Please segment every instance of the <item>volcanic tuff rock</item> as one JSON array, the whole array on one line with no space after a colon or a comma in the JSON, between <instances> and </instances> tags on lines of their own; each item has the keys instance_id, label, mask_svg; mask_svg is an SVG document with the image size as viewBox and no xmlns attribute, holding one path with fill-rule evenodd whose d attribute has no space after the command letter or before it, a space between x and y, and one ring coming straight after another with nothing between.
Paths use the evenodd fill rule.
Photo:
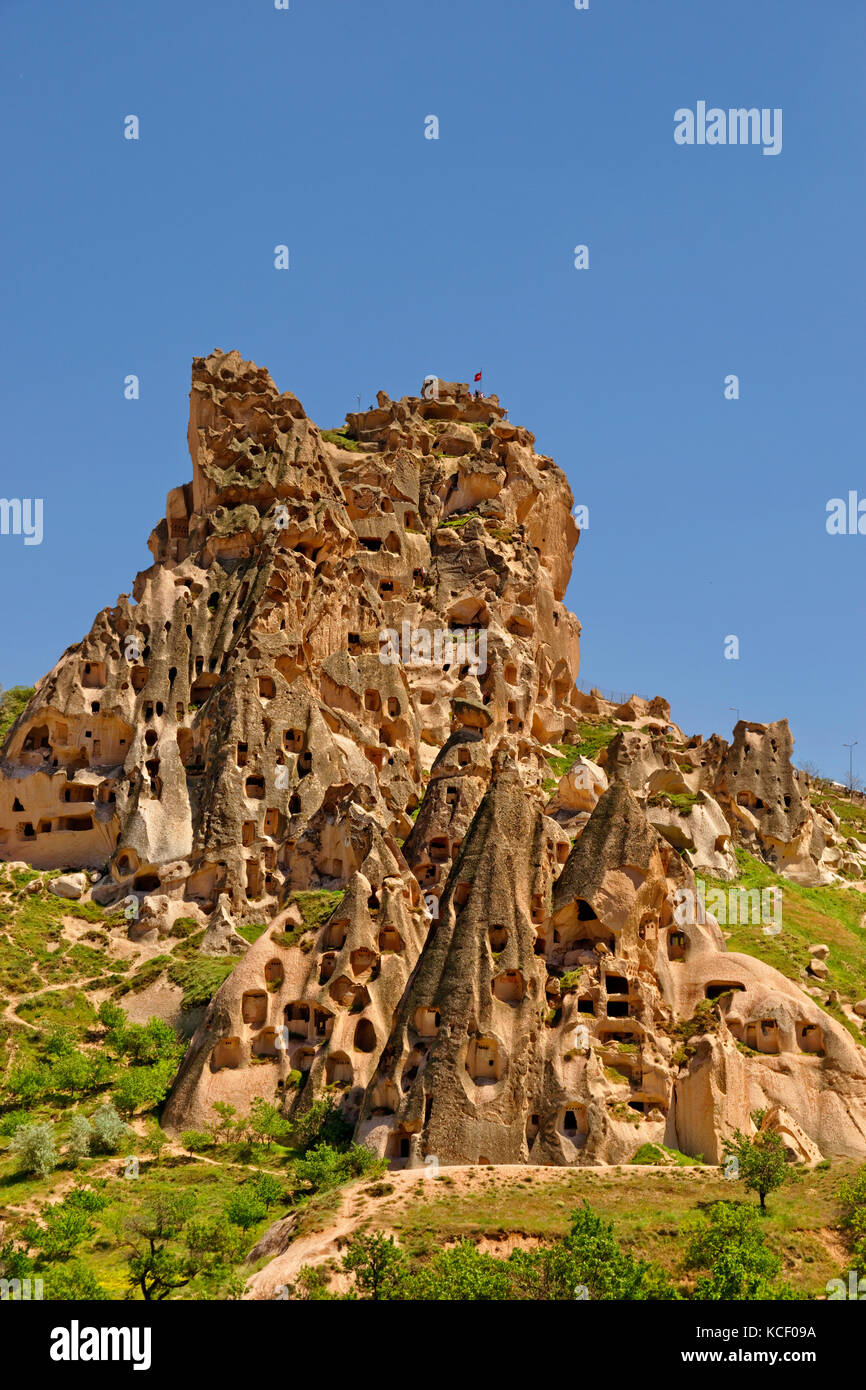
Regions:
<instances>
[{"instance_id":1,"label":"volcanic tuff rock","mask_svg":"<svg viewBox=\"0 0 866 1390\"><path fill-rule=\"evenodd\" d=\"M206 927L201 950L239 958L194 1034L164 1116L170 1128L207 1124L214 1102L279 1096L287 1112L305 1109L321 1093L337 1096L359 1139L394 1161L585 1163L626 1160L647 1140L718 1158L725 1136L762 1106L795 1156L810 1162L818 1152L866 1153L866 1051L802 990L757 959L727 952L718 923L702 910L683 920L682 893L695 895L694 869L732 878L736 843L801 881L826 881L866 857L809 798L805 778L792 767L788 725L738 723L732 743L683 737L663 699L612 702L577 691L579 623L562 604L577 536L567 479L497 402L456 383L349 415L344 430L320 432L298 401L237 352L194 360L189 435L193 481L173 490L150 542L154 563L43 680L7 738L0 764L0 856L46 868L105 870L91 894L102 904L133 895L140 907L129 933L164 935L182 912ZM620 729L595 758L575 756L586 717ZM253 923L265 926L251 946L242 931Z\"/></svg>"}]
</instances>

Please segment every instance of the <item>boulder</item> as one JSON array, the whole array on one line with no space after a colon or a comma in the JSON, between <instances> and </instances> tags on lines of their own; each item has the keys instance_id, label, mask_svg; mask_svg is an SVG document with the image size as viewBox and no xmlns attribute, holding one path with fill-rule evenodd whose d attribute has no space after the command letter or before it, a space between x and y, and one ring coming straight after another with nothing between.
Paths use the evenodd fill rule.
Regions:
<instances>
[{"instance_id":1,"label":"boulder","mask_svg":"<svg viewBox=\"0 0 866 1390\"><path fill-rule=\"evenodd\" d=\"M90 884L87 875L81 871L63 875L49 881L48 887L50 892L57 896L75 900L80 899Z\"/></svg>"}]
</instances>

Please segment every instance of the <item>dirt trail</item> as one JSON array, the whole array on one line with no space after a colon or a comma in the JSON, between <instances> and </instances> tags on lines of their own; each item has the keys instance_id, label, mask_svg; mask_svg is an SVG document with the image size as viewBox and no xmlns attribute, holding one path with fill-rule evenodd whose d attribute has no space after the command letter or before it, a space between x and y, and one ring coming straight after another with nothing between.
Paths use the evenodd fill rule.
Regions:
<instances>
[{"instance_id":1,"label":"dirt trail","mask_svg":"<svg viewBox=\"0 0 866 1390\"><path fill-rule=\"evenodd\" d=\"M249 1279L243 1299L261 1300L285 1298L285 1286L294 1283L302 1266L317 1266L328 1260L339 1261L345 1241L374 1216L376 1230L397 1233L397 1215L416 1198L418 1185L429 1184L429 1200L436 1196L436 1183L429 1169L422 1168L385 1173L381 1179L363 1178L339 1191L339 1204L329 1218L325 1228L291 1239L291 1227L284 1238L292 1242ZM680 1168L619 1165L593 1165L591 1169L567 1167L559 1168L524 1165L490 1168L473 1164L448 1166L441 1174L449 1180L448 1194L477 1191L492 1177L498 1185L517 1182L544 1185L559 1182L566 1187L577 1171L582 1174L633 1173L645 1179L648 1173L668 1174L674 1171L697 1178L708 1172L719 1173L715 1165L694 1165ZM394 1189L383 1201L364 1191L379 1182L385 1183ZM509 1249L518 1244L536 1245L538 1240L513 1237ZM347 1285L338 1276L329 1286L339 1292ZM489 1246L500 1251L504 1248L497 1241Z\"/></svg>"}]
</instances>

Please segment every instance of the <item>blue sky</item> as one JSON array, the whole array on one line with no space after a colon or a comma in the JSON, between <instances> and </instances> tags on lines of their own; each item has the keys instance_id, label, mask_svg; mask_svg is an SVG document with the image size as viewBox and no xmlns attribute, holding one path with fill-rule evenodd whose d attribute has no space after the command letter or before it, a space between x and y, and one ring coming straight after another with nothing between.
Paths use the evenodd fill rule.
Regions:
<instances>
[{"instance_id":1,"label":"blue sky","mask_svg":"<svg viewBox=\"0 0 866 1390\"><path fill-rule=\"evenodd\" d=\"M0 496L44 498L44 543L0 535L3 606L0 683L32 683L151 562L145 539L162 514L167 490L191 476L185 442L191 357L236 347L296 394L323 428L340 424L357 397L416 392L426 373L465 381L476 371L567 473L577 499L591 508L566 600L583 622L582 682L666 697L686 730L728 734L735 717L790 719L798 756L838 776L848 769L843 741L859 739L854 768L865 771L863 570L866 536L828 536L826 501L865 487L863 405L865 7L860 0L731 0L724 6L685 0L592 0L584 13L569 0L375 0L295 0L282 12L270 0L60 4L0 0L0 122L5 208L0 229L5 403ZM698 104L783 108L783 151L772 158L753 146L682 147L673 142L674 111ZM291 270L273 269L273 247L290 246ZM140 376L141 399L124 400L126 374ZM140 140L123 140L126 115L140 117ZM590 269L573 269L576 244L590 246ZM727 374L740 376L740 400L723 399ZM724 660L726 635L740 637L740 660ZM424 139L425 116L439 118L439 140Z\"/></svg>"}]
</instances>

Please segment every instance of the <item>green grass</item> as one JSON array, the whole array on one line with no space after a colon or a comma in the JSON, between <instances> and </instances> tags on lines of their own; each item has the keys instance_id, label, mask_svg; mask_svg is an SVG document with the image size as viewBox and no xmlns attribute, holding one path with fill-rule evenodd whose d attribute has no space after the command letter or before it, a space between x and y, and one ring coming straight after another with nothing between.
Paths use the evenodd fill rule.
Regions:
<instances>
[{"instance_id":1,"label":"green grass","mask_svg":"<svg viewBox=\"0 0 866 1390\"><path fill-rule=\"evenodd\" d=\"M720 924L727 935L728 950L744 953L765 961L798 984L802 983L802 973L809 961L809 945L820 942L829 946L828 976L821 984L822 989L835 990L852 1003L866 996L866 928L860 924L866 908L866 897L853 889L839 886L809 887L790 882L738 847L736 854L740 874L734 886L701 874L708 887L715 887L726 893L731 886L760 889L774 887L782 891L782 932L774 936L765 935L759 924ZM862 1044L864 1033L849 1021L838 1007L829 1006L825 1009Z\"/></svg>"},{"instance_id":2,"label":"green grass","mask_svg":"<svg viewBox=\"0 0 866 1390\"><path fill-rule=\"evenodd\" d=\"M655 1143L642 1144L630 1160L633 1165L686 1166L699 1166L699 1160L684 1154L677 1150Z\"/></svg>"},{"instance_id":3,"label":"green grass","mask_svg":"<svg viewBox=\"0 0 866 1390\"><path fill-rule=\"evenodd\" d=\"M480 519L479 513L475 510L458 515L452 516L441 523L439 529L461 527L472 519Z\"/></svg>"},{"instance_id":4,"label":"green grass","mask_svg":"<svg viewBox=\"0 0 866 1390\"><path fill-rule=\"evenodd\" d=\"M620 730L620 726L606 720L582 720L578 722L577 735L580 740L578 752L590 760L595 761L599 752L608 745Z\"/></svg>"},{"instance_id":5,"label":"green grass","mask_svg":"<svg viewBox=\"0 0 866 1390\"><path fill-rule=\"evenodd\" d=\"M559 756L547 755L546 760L558 779L560 779L570 771L579 756L589 756L584 753L584 746L577 747L564 743L555 745L559 751Z\"/></svg>"},{"instance_id":6,"label":"green grass","mask_svg":"<svg viewBox=\"0 0 866 1390\"><path fill-rule=\"evenodd\" d=\"M305 930L314 930L319 928L333 913L344 897L344 890L332 891L328 890L297 891L290 896L288 902L297 904L302 916Z\"/></svg>"},{"instance_id":7,"label":"green grass","mask_svg":"<svg viewBox=\"0 0 866 1390\"><path fill-rule=\"evenodd\" d=\"M171 963L168 970L168 975L171 982L183 989L182 1010L188 1010L206 1005L232 971L237 963L238 957L199 957L198 959L176 960Z\"/></svg>"},{"instance_id":8,"label":"green grass","mask_svg":"<svg viewBox=\"0 0 866 1390\"><path fill-rule=\"evenodd\" d=\"M840 832L847 837L854 837L866 843L866 807L836 795L823 794L814 796L815 801L825 802L840 820Z\"/></svg>"},{"instance_id":9,"label":"green grass","mask_svg":"<svg viewBox=\"0 0 866 1390\"><path fill-rule=\"evenodd\" d=\"M156 983L174 962L173 957L167 954L161 954L151 958L138 967L130 977L117 992L119 997L127 992L139 992Z\"/></svg>"},{"instance_id":10,"label":"green grass","mask_svg":"<svg viewBox=\"0 0 866 1390\"><path fill-rule=\"evenodd\" d=\"M475 1241L516 1235L529 1239L565 1235L572 1211L585 1199L601 1215L613 1220L618 1240L632 1255L657 1262L678 1280L683 1277L682 1260L687 1232L708 1203L719 1200L749 1200L741 1184L726 1180L718 1169L707 1170L677 1163L670 1166L622 1167L615 1170L573 1169L553 1179L541 1176L513 1178L501 1167L491 1174L479 1169L468 1192L453 1191L449 1181L419 1187L420 1199L402 1210L387 1200L375 1204L375 1227L395 1230L399 1241L413 1254L425 1255L463 1237ZM795 1173L792 1180L768 1199L768 1215L761 1225L769 1247L782 1258L785 1275L804 1299L824 1294L826 1282L847 1269L834 1229L841 1213L834 1194L840 1178L851 1175L858 1165L848 1160L836 1160L826 1169Z\"/></svg>"},{"instance_id":11,"label":"green grass","mask_svg":"<svg viewBox=\"0 0 866 1390\"><path fill-rule=\"evenodd\" d=\"M687 792L681 793L659 792L651 795L648 799L648 805L654 807L670 804L675 809L687 815L691 813L694 806L702 801L701 793L693 793Z\"/></svg>"},{"instance_id":12,"label":"green grass","mask_svg":"<svg viewBox=\"0 0 866 1390\"><path fill-rule=\"evenodd\" d=\"M12 879L17 882L10 896L0 903L0 990L10 994L30 993L43 986L71 983L85 973L101 971L109 961L107 956L79 943L73 944L63 938L63 918L74 918L110 927L117 919L95 904L72 902L45 894L28 894L23 891L23 883L42 876L29 871L5 876L6 887Z\"/></svg>"},{"instance_id":13,"label":"green grass","mask_svg":"<svg viewBox=\"0 0 866 1390\"><path fill-rule=\"evenodd\" d=\"M237 928L238 934L252 945L267 929L266 924L253 924Z\"/></svg>"},{"instance_id":14,"label":"green grass","mask_svg":"<svg viewBox=\"0 0 866 1390\"><path fill-rule=\"evenodd\" d=\"M347 436L345 427L338 429L321 430L321 435L323 439L345 450L356 452L363 452L361 445L355 440Z\"/></svg>"},{"instance_id":15,"label":"green grass","mask_svg":"<svg viewBox=\"0 0 866 1390\"><path fill-rule=\"evenodd\" d=\"M0 745L4 740L9 730L22 712L34 692L34 687L14 686L0 692Z\"/></svg>"},{"instance_id":16,"label":"green grass","mask_svg":"<svg viewBox=\"0 0 866 1390\"><path fill-rule=\"evenodd\" d=\"M95 1021L95 1012L90 1002L79 988L67 988L60 990L47 992L23 1001L16 1010L17 1014L27 1022L40 1025L61 1024L77 1028Z\"/></svg>"}]
</instances>

